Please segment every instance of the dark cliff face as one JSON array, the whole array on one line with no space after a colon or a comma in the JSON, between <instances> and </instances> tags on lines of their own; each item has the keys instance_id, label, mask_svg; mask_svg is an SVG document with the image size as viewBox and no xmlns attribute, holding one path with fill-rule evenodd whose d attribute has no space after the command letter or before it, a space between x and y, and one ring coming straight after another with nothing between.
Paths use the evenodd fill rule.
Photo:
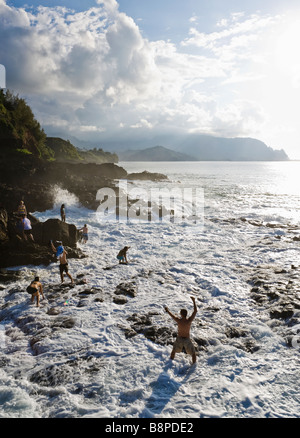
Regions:
<instances>
[{"instance_id":1,"label":"dark cliff face","mask_svg":"<svg viewBox=\"0 0 300 438\"><path fill-rule=\"evenodd\" d=\"M15 153L2 154L0 157L0 207L5 208L9 212L16 211L20 201L23 200L29 212L43 211L48 210L53 208L54 200L53 187L57 185L76 195L79 201L82 206L94 210L98 209L99 201L95 200L98 190L104 187L116 188L119 179L145 179L157 181L157 179L168 179L165 175L147 172L131 175L127 174L126 170L119 166L113 163L105 163L101 164L89 163L73 163L49 161L42 160L32 155L27 155Z\"/></svg>"},{"instance_id":2,"label":"dark cliff face","mask_svg":"<svg viewBox=\"0 0 300 438\"><path fill-rule=\"evenodd\" d=\"M26 206L31 212L38 211L44 211L53 207L53 193L52 189L54 185L58 185L76 195L82 205L91 208L97 207L96 200L96 193L102 187L114 187L114 180L126 177L127 173L124 169L112 163L98 164L78 164L47 162L43 161L31 156L2 157L0 164L0 191L1 199L0 203L9 211L16 211L18 205L20 200L24 200Z\"/></svg>"}]
</instances>

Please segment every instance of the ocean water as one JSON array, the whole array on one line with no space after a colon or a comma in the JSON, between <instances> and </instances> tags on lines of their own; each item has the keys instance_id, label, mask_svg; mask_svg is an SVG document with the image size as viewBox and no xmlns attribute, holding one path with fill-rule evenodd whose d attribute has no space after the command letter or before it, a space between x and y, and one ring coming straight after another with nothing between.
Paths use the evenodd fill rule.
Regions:
<instances>
[{"instance_id":1,"label":"ocean water","mask_svg":"<svg viewBox=\"0 0 300 438\"><path fill-rule=\"evenodd\" d=\"M288 347L284 338L274 327L276 323L251 298L249 281L256 269L262 266L275 267L299 266L299 242L291 237L299 235L300 196L299 191L300 162L268 163L194 162L190 163L119 163L129 172L143 171L160 172L168 175L168 181L160 182L142 181L121 182L123 188L133 199L138 195L147 203L151 190L163 190L172 195L172 188L185 196L184 201L172 200L175 210L184 206L185 216L179 220L172 220L171 215L160 220L154 215L151 221L141 220L137 215L129 221L120 216L117 220L113 210L95 212L82 208L74 195L54 186L55 204L51 211L33 213L42 220L59 216L59 206L66 203L67 222L76 224L79 229L87 222L89 229L88 244L78 244L88 257L79 260L69 259L70 274L86 279L86 283L58 290L54 297L49 291L60 283L58 265L14 268L22 271L20 278L16 283L3 284L0 295L0 418L241 418L299 417L300 407L299 370L299 346ZM126 330L132 329L132 315L150 316L153 326L176 330L175 323L164 311L166 304L174 314L184 307L191 313L193 309L191 295L196 298L198 312L191 329L192 338L204 341L197 352L197 364L192 366L190 357L183 353L177 354L174 361L170 361L171 345L160 345L148 339L142 333L126 338ZM44 285L45 299L39 308L32 306L24 290L34 274L39 274ZM137 290L136 297L127 297L125 305L114 302L116 287L125 281ZM58 309L60 318L72 318L73 326L53 328L53 316L48 313L50 308ZM128 253L129 265L117 265L116 254L125 245L130 247ZM243 330L247 336L234 339L226 336L226 329ZM97 289L98 295L84 295L86 287ZM300 328L300 320L293 328L296 337ZM256 346L251 351L244 346L246 342ZM38 343L31 342L36 329Z\"/></svg>"}]
</instances>

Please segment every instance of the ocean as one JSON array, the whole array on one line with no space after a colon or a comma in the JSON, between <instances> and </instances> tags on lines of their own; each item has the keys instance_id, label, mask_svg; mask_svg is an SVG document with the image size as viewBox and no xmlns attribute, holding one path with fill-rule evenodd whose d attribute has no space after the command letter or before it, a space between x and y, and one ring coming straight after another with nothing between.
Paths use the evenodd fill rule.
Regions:
<instances>
[{"instance_id":1,"label":"ocean","mask_svg":"<svg viewBox=\"0 0 300 438\"><path fill-rule=\"evenodd\" d=\"M0 285L0 418L90 418L149 419L242 418L296 418L300 411L299 366L300 310L294 309L292 322L270 317L269 302L258 303L253 298L254 279L259 277L269 289L276 280L282 287L293 283L299 300L298 275L300 236L299 220L300 210L299 178L300 162L128 162L119 164L129 172L159 172L168 176L168 181L120 181L121 188L133 199L141 198L139 213L132 209L129 221L121 210L117 217L112 204L96 212L81 207L75 195L54 186L55 204L51 211L32 213L42 221L52 217L60 218L59 209L63 202L66 206L67 221L80 228L87 223L89 230L89 242L77 244L88 257L69 260L69 269L74 278L84 280L71 289L68 277L61 289L58 265L14 267L22 273L16 282ZM164 310L165 305L175 314L185 307L190 315L194 307L190 297L195 297L198 311L191 328L191 335L197 348L197 362L192 366L191 357L184 353L176 354L174 361L169 360L176 324ZM44 286L45 300L41 300L41 308L33 306L25 289L34 275L39 275ZM149 209L150 196L163 191L168 214L161 218L157 209L151 217L138 215L143 208ZM142 319L169 342L156 342L136 327ZM128 265L119 265L115 255L125 246L129 246ZM134 290L132 297L123 293L121 302L114 299L120 286ZM294 277L289 277L293 265ZM287 344L287 332L292 342Z\"/></svg>"}]
</instances>

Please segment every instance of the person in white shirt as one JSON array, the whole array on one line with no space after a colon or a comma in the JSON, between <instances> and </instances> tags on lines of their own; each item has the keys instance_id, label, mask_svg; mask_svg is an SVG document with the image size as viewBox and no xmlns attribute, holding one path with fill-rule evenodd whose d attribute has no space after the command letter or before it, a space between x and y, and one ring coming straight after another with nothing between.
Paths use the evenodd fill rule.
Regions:
<instances>
[{"instance_id":1,"label":"person in white shirt","mask_svg":"<svg viewBox=\"0 0 300 438\"><path fill-rule=\"evenodd\" d=\"M25 240L27 240L28 235L29 237L33 242L34 240L32 233L32 228L30 220L27 218L25 214L23 214L22 217L21 221L22 227L22 234Z\"/></svg>"}]
</instances>

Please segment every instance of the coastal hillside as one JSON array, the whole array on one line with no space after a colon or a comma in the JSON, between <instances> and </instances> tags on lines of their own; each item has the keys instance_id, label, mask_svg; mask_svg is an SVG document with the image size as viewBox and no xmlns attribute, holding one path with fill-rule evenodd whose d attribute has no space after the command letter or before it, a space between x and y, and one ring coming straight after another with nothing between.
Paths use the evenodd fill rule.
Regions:
<instances>
[{"instance_id":1,"label":"coastal hillside","mask_svg":"<svg viewBox=\"0 0 300 438\"><path fill-rule=\"evenodd\" d=\"M97 196L98 190L103 187L115 189L119 179L145 178L150 179L165 178L164 175L145 173L132 175L128 174L126 170L115 164L118 159L118 155L95 148L88 150L75 147L70 141L55 137L47 137L39 123L35 118L31 108L26 104L25 100L14 95L9 91L0 90L0 209L4 208L9 214L15 212L20 200L24 200L28 212L43 211L53 208L55 187L59 187L74 194L81 205L94 210L100 205Z\"/></svg>"},{"instance_id":2,"label":"coastal hillside","mask_svg":"<svg viewBox=\"0 0 300 438\"><path fill-rule=\"evenodd\" d=\"M118 162L118 158L117 154L103 151L103 149L94 147L90 150L86 148L81 149L75 146L68 140L56 137L47 137L43 129L40 124L36 119L30 107L25 100L9 91L0 90L0 153L4 160L14 160L21 161L26 157L27 161L38 159L49 162L53 161L57 162L78 163L93 163L97 164Z\"/></svg>"},{"instance_id":3,"label":"coastal hillside","mask_svg":"<svg viewBox=\"0 0 300 438\"><path fill-rule=\"evenodd\" d=\"M17 95L13 95L8 89L6 92L0 89L0 152L1 156L6 158L13 156L21 159L25 156L31 156L42 159L48 160L52 160L54 156L53 151L46 145L46 135L40 124L35 118L31 109L27 104L25 100Z\"/></svg>"},{"instance_id":4,"label":"coastal hillside","mask_svg":"<svg viewBox=\"0 0 300 438\"><path fill-rule=\"evenodd\" d=\"M57 137L47 137L46 140L47 147L53 151L53 155L56 161L59 162L96 163L96 164L109 163L118 163L118 155L114 153L109 152L105 152L102 148L93 147L93 149L81 149L73 145L69 140L65 140L61 138Z\"/></svg>"},{"instance_id":5,"label":"coastal hillside","mask_svg":"<svg viewBox=\"0 0 300 438\"><path fill-rule=\"evenodd\" d=\"M183 153L166 148L162 146L154 146L156 147L147 148L143 150L130 150L123 152L118 152L119 159L122 161L195 161L195 158Z\"/></svg>"}]
</instances>

